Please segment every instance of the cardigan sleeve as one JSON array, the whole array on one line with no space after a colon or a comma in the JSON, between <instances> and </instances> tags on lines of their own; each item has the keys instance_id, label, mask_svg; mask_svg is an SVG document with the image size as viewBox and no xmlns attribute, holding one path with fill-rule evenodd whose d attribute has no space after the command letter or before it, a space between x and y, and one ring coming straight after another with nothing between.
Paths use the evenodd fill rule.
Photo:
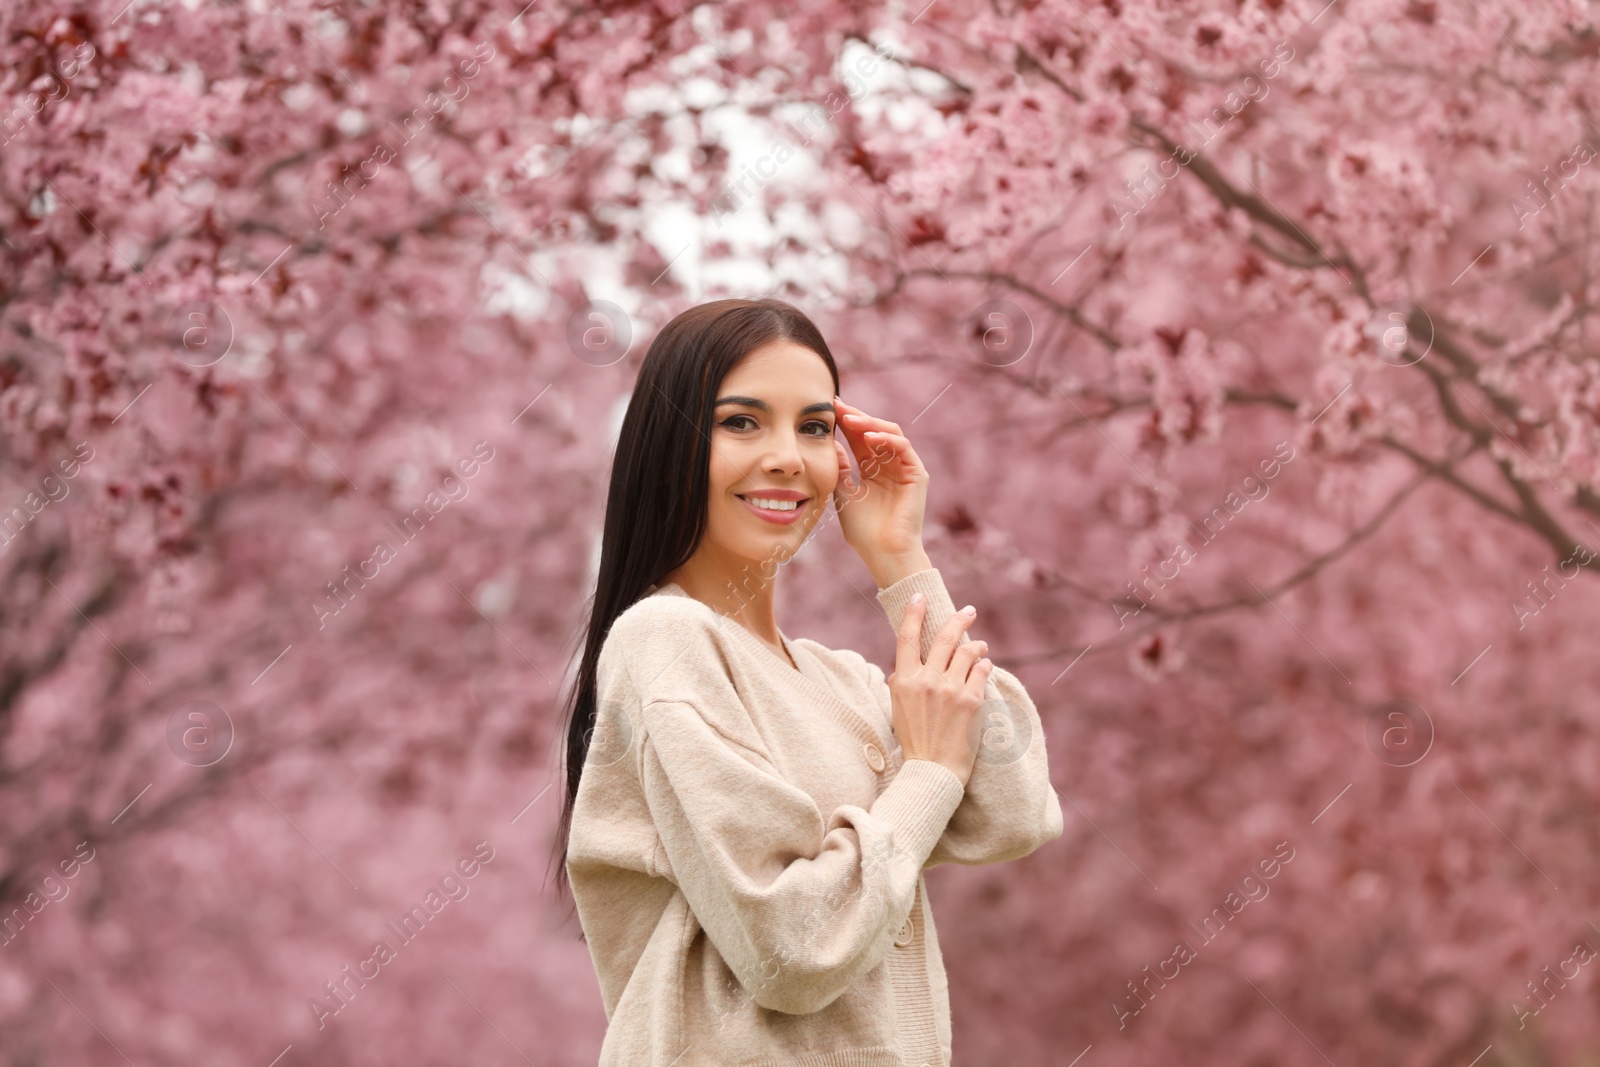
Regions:
<instances>
[{"instance_id":1,"label":"cardigan sleeve","mask_svg":"<svg viewBox=\"0 0 1600 1067\"><path fill-rule=\"evenodd\" d=\"M690 699L657 699L643 705L640 781L672 878L721 957L759 1006L792 1015L820 1011L885 958L895 931L909 913L922 867L962 794L961 781L940 763L910 760L867 810L853 804L822 812L809 795L780 777L751 734L742 743L714 724L726 709L709 714Z\"/></svg>"},{"instance_id":2,"label":"cardigan sleeve","mask_svg":"<svg viewBox=\"0 0 1600 1067\"><path fill-rule=\"evenodd\" d=\"M949 862L971 865L1001 862L1023 857L1064 832L1060 800L1050 780L1042 721L1032 700L1017 676L995 665L985 685L985 703L981 706L982 742L962 799L929 857L927 867ZM919 654L925 658L938 631L954 613L953 603L937 567L912 574L877 593L896 636L913 593L923 592L927 603ZM886 719L892 722L892 696L881 668L867 660L868 679ZM963 631L961 645L970 640Z\"/></svg>"}]
</instances>

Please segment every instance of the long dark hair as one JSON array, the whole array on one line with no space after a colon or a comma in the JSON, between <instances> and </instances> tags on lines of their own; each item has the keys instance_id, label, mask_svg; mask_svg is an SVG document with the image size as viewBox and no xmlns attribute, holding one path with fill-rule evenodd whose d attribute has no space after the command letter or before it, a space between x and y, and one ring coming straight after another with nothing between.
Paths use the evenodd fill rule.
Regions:
<instances>
[{"instance_id":1,"label":"long dark hair","mask_svg":"<svg viewBox=\"0 0 1600 1067\"><path fill-rule=\"evenodd\" d=\"M787 340L813 350L826 362L837 396L840 379L834 359L817 326L795 306L777 299L719 299L684 310L661 329L646 352L620 431L609 483L596 588L590 604L582 657L573 690L565 704L565 794L559 826L558 886L567 889L566 864L573 808L596 719L597 664L603 643L614 621L651 586L692 557L704 536L708 510L710 444L715 394L725 376L749 353L773 341Z\"/></svg>"}]
</instances>

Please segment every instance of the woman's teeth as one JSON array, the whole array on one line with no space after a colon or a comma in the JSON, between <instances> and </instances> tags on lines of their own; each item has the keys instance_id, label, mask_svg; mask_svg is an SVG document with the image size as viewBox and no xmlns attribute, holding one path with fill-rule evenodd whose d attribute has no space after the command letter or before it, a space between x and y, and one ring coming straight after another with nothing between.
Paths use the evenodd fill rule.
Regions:
<instances>
[{"instance_id":1,"label":"woman's teeth","mask_svg":"<svg viewBox=\"0 0 1600 1067\"><path fill-rule=\"evenodd\" d=\"M754 497L741 497L756 506L765 509L782 511L795 510L802 501L786 500L770 500Z\"/></svg>"}]
</instances>

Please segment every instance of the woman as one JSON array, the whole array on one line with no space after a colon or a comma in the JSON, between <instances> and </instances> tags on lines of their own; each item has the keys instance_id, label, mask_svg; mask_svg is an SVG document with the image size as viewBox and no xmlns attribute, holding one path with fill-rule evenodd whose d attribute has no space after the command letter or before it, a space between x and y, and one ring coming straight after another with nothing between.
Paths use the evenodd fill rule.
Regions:
<instances>
[{"instance_id":1,"label":"woman","mask_svg":"<svg viewBox=\"0 0 1600 1067\"><path fill-rule=\"evenodd\" d=\"M596 593L568 722L562 863L599 978L608 1023L601 1066L918 1067L951 1062L948 990L921 870L937 862L988 863L1022 857L1063 831L1037 711L1018 679L981 657L988 644L968 639L973 609L957 613L920 540L929 476L899 427L840 401L836 364L816 327L791 304L770 300L719 300L687 310L665 326L647 351L622 427L610 483ZM831 498L845 540L865 561L899 645L890 677L857 653L783 635L775 624L775 574L825 516ZM833 437L837 420L851 451ZM852 481L850 452L863 472Z\"/></svg>"}]
</instances>

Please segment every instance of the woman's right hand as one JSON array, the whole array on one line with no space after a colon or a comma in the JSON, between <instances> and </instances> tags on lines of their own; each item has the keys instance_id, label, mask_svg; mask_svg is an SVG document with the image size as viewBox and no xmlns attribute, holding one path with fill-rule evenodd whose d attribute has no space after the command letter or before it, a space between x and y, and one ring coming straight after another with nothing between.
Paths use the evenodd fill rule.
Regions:
<instances>
[{"instance_id":1,"label":"woman's right hand","mask_svg":"<svg viewBox=\"0 0 1600 1067\"><path fill-rule=\"evenodd\" d=\"M893 729L906 759L923 759L937 762L951 770L966 787L976 758L974 719L984 698L984 687L993 663L980 655L988 649L986 641L959 643L961 634L973 623L976 613L952 615L934 638L925 663L920 656L920 641L927 600L908 604L899 633L895 671L886 679L891 691Z\"/></svg>"}]
</instances>

